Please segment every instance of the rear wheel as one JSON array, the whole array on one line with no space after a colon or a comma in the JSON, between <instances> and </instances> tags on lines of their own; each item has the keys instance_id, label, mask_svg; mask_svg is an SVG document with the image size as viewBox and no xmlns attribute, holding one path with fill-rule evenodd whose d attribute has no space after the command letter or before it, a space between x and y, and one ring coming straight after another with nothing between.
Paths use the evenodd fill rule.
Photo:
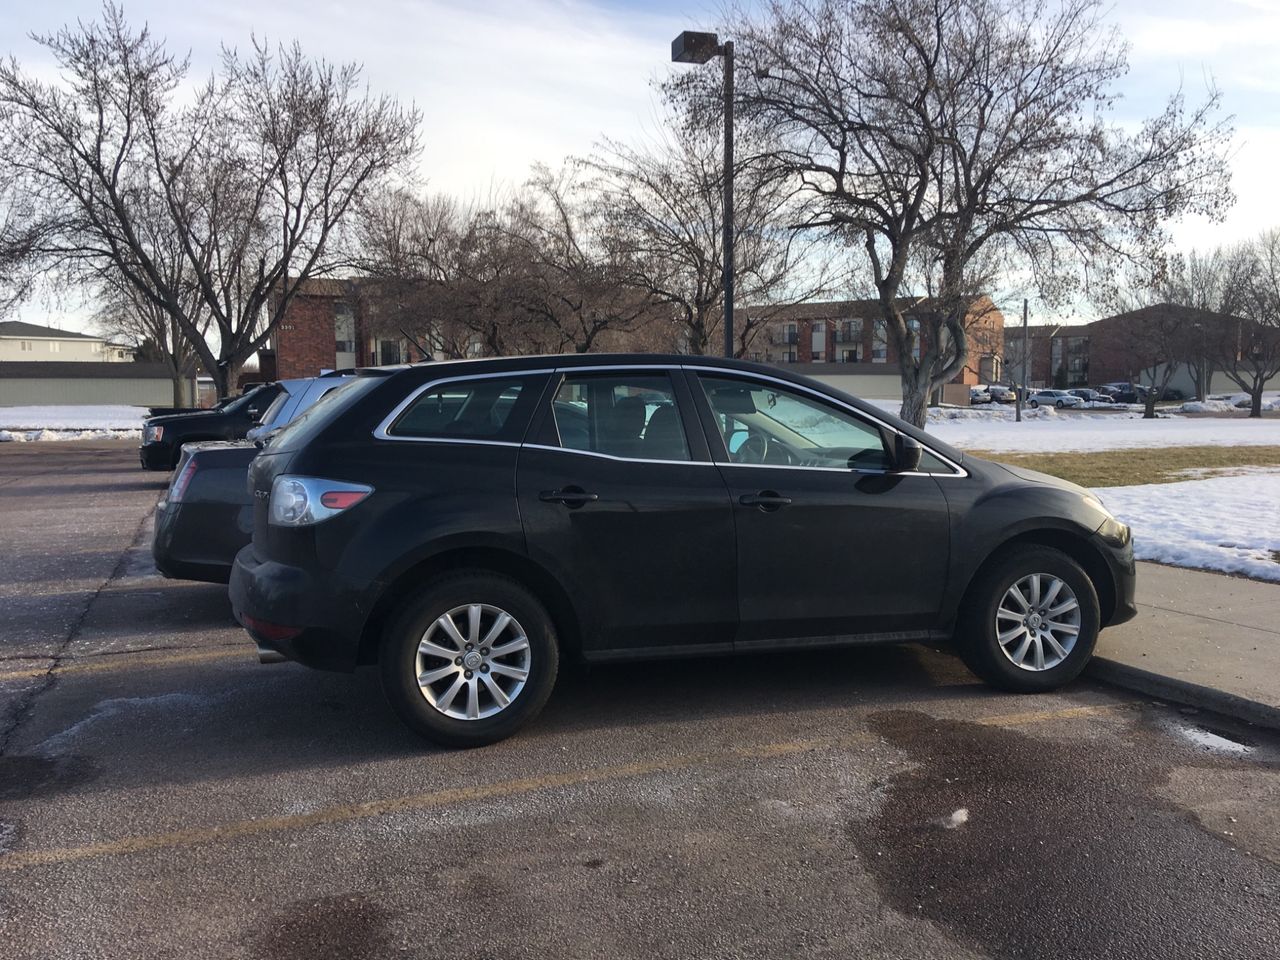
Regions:
<instances>
[{"instance_id":1,"label":"rear wheel","mask_svg":"<svg viewBox=\"0 0 1280 960\"><path fill-rule=\"evenodd\" d=\"M1058 400L1055 405L1059 409L1063 409L1066 405L1065 401L1062 400Z\"/></svg>"},{"instance_id":2,"label":"rear wheel","mask_svg":"<svg viewBox=\"0 0 1280 960\"><path fill-rule=\"evenodd\" d=\"M553 626L545 609L522 585L504 577L479 571L456 574L435 582L405 606L386 631L379 656L384 691L401 720L421 735L445 746L472 747L493 743L513 734L537 715L551 693L558 670L558 650Z\"/></svg>"},{"instance_id":3,"label":"rear wheel","mask_svg":"<svg viewBox=\"0 0 1280 960\"><path fill-rule=\"evenodd\" d=\"M1100 623L1099 604L1094 586L1082 568L1066 554L1052 548L1028 544L1009 548L1006 554L980 575L971 586L960 619L957 639L961 657L974 673L993 686L1016 692L1036 692L1054 689L1077 677L1093 654Z\"/></svg>"},{"instance_id":4,"label":"rear wheel","mask_svg":"<svg viewBox=\"0 0 1280 960\"><path fill-rule=\"evenodd\" d=\"M1037 400L1033 398L1029 402L1029 406L1032 408L1036 408L1040 405Z\"/></svg>"}]
</instances>

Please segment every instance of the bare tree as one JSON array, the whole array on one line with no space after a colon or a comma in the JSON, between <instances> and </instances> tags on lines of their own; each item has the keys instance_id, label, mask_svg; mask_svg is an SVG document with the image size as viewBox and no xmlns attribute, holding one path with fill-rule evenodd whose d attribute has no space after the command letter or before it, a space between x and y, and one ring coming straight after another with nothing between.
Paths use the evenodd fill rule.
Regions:
<instances>
[{"instance_id":1,"label":"bare tree","mask_svg":"<svg viewBox=\"0 0 1280 960\"><path fill-rule=\"evenodd\" d=\"M1224 374L1250 395L1250 417L1261 417L1263 392L1271 381L1280 375L1280 228L1268 231L1235 253L1238 265L1235 276L1239 278L1239 319L1228 327L1226 335L1219 342L1218 359Z\"/></svg>"},{"instance_id":2,"label":"bare tree","mask_svg":"<svg viewBox=\"0 0 1280 960\"><path fill-rule=\"evenodd\" d=\"M596 175L596 187L613 246L628 265L627 283L672 312L679 351L694 354L714 353L723 328L722 243L724 171L717 101L706 112L678 86L667 90L665 129L655 141L639 148L608 140L584 165ZM834 252L823 236L799 234L787 228L796 215L794 186L749 161L763 135L747 127L739 132L740 152L747 159L735 165L734 197L736 290L740 302L755 308L735 313L735 356L744 356L777 312L786 305L826 295L841 286L842 279L832 265Z\"/></svg>"},{"instance_id":3,"label":"bare tree","mask_svg":"<svg viewBox=\"0 0 1280 960\"><path fill-rule=\"evenodd\" d=\"M1188 109L1180 93L1135 133L1107 120L1116 81L1126 70L1125 44L1105 21L1102 0L773 0L762 17L740 16L732 26L741 65L738 93L740 114L781 138L783 146L764 157L774 170L799 182L809 204L805 227L839 231L865 250L886 326L902 360L903 417L922 425L929 390L953 378L968 356L965 326L975 258L994 254L1032 270L1043 298L1055 301L1071 289L1080 264L1099 272L1120 252L1162 241L1162 222L1187 211L1220 214L1229 198L1223 150L1230 131L1215 119L1219 96L1211 91L1202 105ZM912 254L924 250L936 265L939 329L929 333L919 360L914 360L915 335L902 308Z\"/></svg>"},{"instance_id":4,"label":"bare tree","mask_svg":"<svg viewBox=\"0 0 1280 960\"><path fill-rule=\"evenodd\" d=\"M219 71L186 99L187 62L176 59L145 28L133 32L118 6L106 4L101 23L79 24L36 39L52 53L61 71L57 82L29 76L13 58L0 66L0 164L12 167L37 210L53 212L62 227L42 252L48 266L80 281L112 270L171 317L196 350L222 396L233 390L240 365L266 342L301 284L333 267L330 249L335 231L357 199L416 155L418 114L384 98L358 94L359 67L309 60L296 44L276 51L256 42L248 56L225 48ZM157 250L140 227L141 212L158 202L167 214L166 240L175 238L213 335L205 337Z\"/></svg>"},{"instance_id":5,"label":"bare tree","mask_svg":"<svg viewBox=\"0 0 1280 960\"><path fill-rule=\"evenodd\" d=\"M533 327L530 334L553 351L589 352L606 332L627 333L654 318L656 303L650 291L626 282L631 269L626 245L610 232L606 206L573 165L556 172L539 164L519 198L508 206L504 219L516 253L525 259L527 274L518 295Z\"/></svg>"},{"instance_id":6,"label":"bare tree","mask_svg":"<svg viewBox=\"0 0 1280 960\"><path fill-rule=\"evenodd\" d=\"M107 335L128 344L151 359L165 364L171 377L173 405L179 407L190 405L182 386L194 373L198 358L196 350L171 314L140 293L136 287L116 275L104 281L96 298L98 307L95 319L98 327ZM207 327L207 319L201 324L201 306L194 296L190 314L199 326Z\"/></svg>"}]
</instances>

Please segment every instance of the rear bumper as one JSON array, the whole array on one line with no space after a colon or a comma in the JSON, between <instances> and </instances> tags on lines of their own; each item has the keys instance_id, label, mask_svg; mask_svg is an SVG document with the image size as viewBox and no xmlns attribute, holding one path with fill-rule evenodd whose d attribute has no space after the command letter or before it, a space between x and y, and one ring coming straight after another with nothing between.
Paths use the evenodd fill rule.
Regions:
<instances>
[{"instance_id":1,"label":"rear bumper","mask_svg":"<svg viewBox=\"0 0 1280 960\"><path fill-rule=\"evenodd\" d=\"M352 671L357 664L361 637L369 611L362 592L330 579L323 582L304 569L257 558L252 543L237 554L230 574L229 593L234 615L260 646L277 652L286 658L318 669Z\"/></svg>"},{"instance_id":2,"label":"rear bumper","mask_svg":"<svg viewBox=\"0 0 1280 960\"><path fill-rule=\"evenodd\" d=\"M166 578L218 583L228 583L234 554L229 552L225 560L209 556L210 550L218 546L216 538L201 530L193 529L189 519L184 519L183 505L165 500L157 507L152 552L157 570ZM193 549L203 550L203 555L196 557L190 556Z\"/></svg>"}]
</instances>

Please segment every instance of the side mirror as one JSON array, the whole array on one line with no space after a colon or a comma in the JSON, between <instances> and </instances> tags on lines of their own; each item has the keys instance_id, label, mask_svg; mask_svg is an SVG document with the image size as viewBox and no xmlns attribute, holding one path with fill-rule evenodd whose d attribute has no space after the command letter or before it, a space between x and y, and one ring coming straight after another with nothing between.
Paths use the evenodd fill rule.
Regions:
<instances>
[{"instance_id":1,"label":"side mirror","mask_svg":"<svg viewBox=\"0 0 1280 960\"><path fill-rule=\"evenodd\" d=\"M894 456L894 465L893 472L900 473L914 472L918 470L922 457L923 449L916 439L905 434L899 433L895 435Z\"/></svg>"}]
</instances>

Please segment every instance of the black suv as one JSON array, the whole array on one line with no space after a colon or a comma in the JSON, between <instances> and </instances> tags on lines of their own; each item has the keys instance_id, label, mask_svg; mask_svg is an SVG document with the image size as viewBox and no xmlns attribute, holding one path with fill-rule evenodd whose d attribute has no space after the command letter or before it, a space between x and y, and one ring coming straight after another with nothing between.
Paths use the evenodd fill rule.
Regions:
<instances>
[{"instance_id":1,"label":"black suv","mask_svg":"<svg viewBox=\"0 0 1280 960\"><path fill-rule=\"evenodd\" d=\"M232 400L223 402L209 410L152 417L145 421L139 455L142 469L170 471L177 465L183 443L203 441L243 439L247 433L260 419L283 389L277 382L261 385Z\"/></svg>"},{"instance_id":2,"label":"black suv","mask_svg":"<svg viewBox=\"0 0 1280 960\"><path fill-rule=\"evenodd\" d=\"M862 401L777 368L712 358L588 355L480 360L366 371L274 436L249 468L255 507L253 540L236 558L229 586L233 607L266 661L288 658L316 667L345 670L377 662L391 703L408 725L437 742L470 747L506 737L537 714L552 690L561 655L594 661L879 642L954 640L967 665L997 687L1018 691L1050 690L1076 677L1091 655L1099 628L1133 617L1134 567L1130 534L1089 491L1051 477L971 458Z\"/></svg>"}]
</instances>

